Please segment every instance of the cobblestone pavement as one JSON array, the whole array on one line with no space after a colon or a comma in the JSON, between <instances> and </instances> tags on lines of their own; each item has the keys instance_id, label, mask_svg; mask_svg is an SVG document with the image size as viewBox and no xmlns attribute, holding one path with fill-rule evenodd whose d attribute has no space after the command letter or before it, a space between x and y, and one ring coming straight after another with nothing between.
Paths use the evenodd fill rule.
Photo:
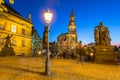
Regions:
<instances>
[{"instance_id":1,"label":"cobblestone pavement","mask_svg":"<svg viewBox=\"0 0 120 80\"><path fill-rule=\"evenodd\" d=\"M45 76L44 74L45 58L43 57L19 57L15 56L17 57L0 57L0 80L120 80L120 66L116 65L104 65L100 64L84 63L84 64L79 62L79 64L76 60L66 59L51 59L51 75L49 76Z\"/></svg>"}]
</instances>

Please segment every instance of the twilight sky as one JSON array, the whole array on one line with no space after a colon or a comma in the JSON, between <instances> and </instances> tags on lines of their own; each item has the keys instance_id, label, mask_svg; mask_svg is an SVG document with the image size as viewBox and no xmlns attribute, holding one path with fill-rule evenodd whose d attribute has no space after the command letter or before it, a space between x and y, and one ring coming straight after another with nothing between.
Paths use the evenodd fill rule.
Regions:
<instances>
[{"instance_id":1,"label":"twilight sky","mask_svg":"<svg viewBox=\"0 0 120 80\"><path fill-rule=\"evenodd\" d=\"M50 32L50 41L57 41L57 36L58 36L62 33L66 33L68 30L69 18L71 10L72 9L73 9L76 17L77 32L78 36L78 41L80 40L84 43L82 44L87 44L91 42L94 42L94 27L98 25L101 21L105 23L103 24L108 27L109 27L111 39L112 39L111 43L114 44L120 44L120 35L119 37L120 31L120 0L15 0L15 4L11 5L16 11L20 13L23 17L28 18L28 14L31 13L32 15L32 21L41 38L43 37L43 33L44 27L43 17L42 15L45 9L46 10L48 7L52 12L53 10L54 16L53 21L51 25ZM4 0L7 1L8 3L8 0Z\"/></svg>"}]
</instances>

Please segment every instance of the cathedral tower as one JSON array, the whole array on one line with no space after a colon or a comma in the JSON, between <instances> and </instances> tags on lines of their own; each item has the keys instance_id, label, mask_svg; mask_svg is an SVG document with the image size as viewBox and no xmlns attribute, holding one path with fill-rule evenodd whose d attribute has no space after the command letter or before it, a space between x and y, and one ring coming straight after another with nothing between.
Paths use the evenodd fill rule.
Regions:
<instances>
[{"instance_id":1,"label":"cathedral tower","mask_svg":"<svg viewBox=\"0 0 120 80\"><path fill-rule=\"evenodd\" d=\"M82 44L77 41L77 33L76 29L75 16L73 10L72 10L70 14L69 23L68 28L68 32L64 34L61 34L61 35L57 37L57 52L66 54L70 55L68 54L73 54L77 52L76 50L81 48L82 46Z\"/></svg>"},{"instance_id":2,"label":"cathedral tower","mask_svg":"<svg viewBox=\"0 0 120 80\"><path fill-rule=\"evenodd\" d=\"M76 29L75 16L73 10L71 12L69 25L68 26L68 33L75 33L76 35Z\"/></svg>"},{"instance_id":3,"label":"cathedral tower","mask_svg":"<svg viewBox=\"0 0 120 80\"><path fill-rule=\"evenodd\" d=\"M70 15L70 19L68 27L68 31L69 37L72 37L72 39L73 41L71 42L76 43L77 43L77 36L76 27L75 18L74 11L72 10ZM71 39L71 38L70 38L70 39Z\"/></svg>"}]
</instances>

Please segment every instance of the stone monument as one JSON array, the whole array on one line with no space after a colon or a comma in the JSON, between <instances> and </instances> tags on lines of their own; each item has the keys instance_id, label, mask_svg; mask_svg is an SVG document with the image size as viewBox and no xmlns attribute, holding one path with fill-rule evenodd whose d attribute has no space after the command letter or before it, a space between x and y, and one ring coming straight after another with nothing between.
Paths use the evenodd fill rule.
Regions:
<instances>
[{"instance_id":1,"label":"stone monument","mask_svg":"<svg viewBox=\"0 0 120 80\"><path fill-rule=\"evenodd\" d=\"M114 47L110 45L112 44L110 42L111 40L108 28L106 26L105 27L101 21L100 24L101 25L96 26L94 30L94 36L95 42L96 44L94 48L95 48L95 63L103 63L112 64L116 64L116 56L114 52Z\"/></svg>"},{"instance_id":2,"label":"stone monument","mask_svg":"<svg viewBox=\"0 0 120 80\"><path fill-rule=\"evenodd\" d=\"M10 40L12 36L11 34L11 36L9 35L4 39L6 39L4 47L3 46L1 53L0 51L0 56L11 56L15 55L14 51L11 45L11 40Z\"/></svg>"}]
</instances>

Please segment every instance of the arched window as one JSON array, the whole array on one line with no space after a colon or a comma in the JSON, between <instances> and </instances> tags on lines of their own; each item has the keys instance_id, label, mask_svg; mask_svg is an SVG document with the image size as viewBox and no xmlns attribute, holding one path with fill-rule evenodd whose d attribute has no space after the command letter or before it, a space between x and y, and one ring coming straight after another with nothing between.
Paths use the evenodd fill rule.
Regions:
<instances>
[{"instance_id":1,"label":"arched window","mask_svg":"<svg viewBox=\"0 0 120 80\"><path fill-rule=\"evenodd\" d=\"M14 25L12 25L11 30L11 32L16 33L16 26Z\"/></svg>"},{"instance_id":2,"label":"arched window","mask_svg":"<svg viewBox=\"0 0 120 80\"><path fill-rule=\"evenodd\" d=\"M22 47L25 47L25 40L22 40Z\"/></svg>"},{"instance_id":3,"label":"arched window","mask_svg":"<svg viewBox=\"0 0 120 80\"><path fill-rule=\"evenodd\" d=\"M22 35L25 35L25 30L26 29L22 28Z\"/></svg>"}]
</instances>

